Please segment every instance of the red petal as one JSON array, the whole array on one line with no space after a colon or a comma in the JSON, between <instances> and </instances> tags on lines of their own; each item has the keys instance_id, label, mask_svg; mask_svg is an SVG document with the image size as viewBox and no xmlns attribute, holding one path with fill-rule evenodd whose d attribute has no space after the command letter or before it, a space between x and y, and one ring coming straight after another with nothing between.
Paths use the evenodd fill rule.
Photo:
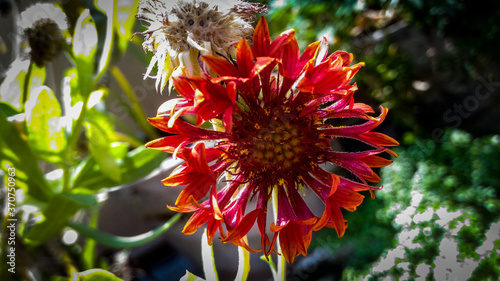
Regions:
<instances>
[{"instance_id":1,"label":"red petal","mask_svg":"<svg viewBox=\"0 0 500 281\"><path fill-rule=\"evenodd\" d=\"M195 146L191 151L191 155L192 155L191 159L188 160L188 164L193 167L195 171L200 172L198 173L210 174L213 172L212 171L208 165L207 161L206 156L205 146L204 143L199 143L195 145Z\"/></svg>"},{"instance_id":2,"label":"red petal","mask_svg":"<svg viewBox=\"0 0 500 281\"><path fill-rule=\"evenodd\" d=\"M208 219L208 212L204 210L198 210L193 214L185 225L183 230L182 233L186 235L189 235L195 233L199 227L205 223Z\"/></svg>"},{"instance_id":3,"label":"red petal","mask_svg":"<svg viewBox=\"0 0 500 281\"><path fill-rule=\"evenodd\" d=\"M269 67L273 67L275 62L276 62L276 59L268 57L258 57L256 62L253 67L250 74L249 78L253 78L264 70L265 70Z\"/></svg>"},{"instance_id":4,"label":"red petal","mask_svg":"<svg viewBox=\"0 0 500 281\"><path fill-rule=\"evenodd\" d=\"M174 88L176 89L178 93L184 97L189 100L193 100L194 98L194 90L186 79L185 77L177 78L172 76Z\"/></svg>"},{"instance_id":5,"label":"red petal","mask_svg":"<svg viewBox=\"0 0 500 281\"><path fill-rule=\"evenodd\" d=\"M160 150L164 151L168 153L174 153L174 152L180 145L188 140L188 138L184 136L178 135L172 135L174 136L169 136L153 140L147 143L146 143L145 147L149 148L150 149Z\"/></svg>"},{"instance_id":6,"label":"red petal","mask_svg":"<svg viewBox=\"0 0 500 281\"><path fill-rule=\"evenodd\" d=\"M366 163L368 166L373 167L384 167L389 165L394 162L392 161L378 156L372 155L373 156L368 156L357 158L360 160Z\"/></svg>"},{"instance_id":7,"label":"red petal","mask_svg":"<svg viewBox=\"0 0 500 281\"><path fill-rule=\"evenodd\" d=\"M233 230L228 230L228 236L224 239L221 241L225 242L229 242L235 240L239 240L243 238L250 230L253 226L257 218L261 212L261 209L256 209L245 215L241 220L236 226Z\"/></svg>"},{"instance_id":8,"label":"red petal","mask_svg":"<svg viewBox=\"0 0 500 281\"><path fill-rule=\"evenodd\" d=\"M282 47L290 42L295 39L295 30L291 29L284 32L283 32L274 39L268 51L268 56L275 58L280 58L280 52L282 51Z\"/></svg>"},{"instance_id":9,"label":"red petal","mask_svg":"<svg viewBox=\"0 0 500 281\"><path fill-rule=\"evenodd\" d=\"M284 75L291 78L295 78L292 76L295 74L300 52L298 44L294 36L291 36L291 40L288 44L284 45L282 49L281 62L284 68Z\"/></svg>"},{"instance_id":10,"label":"red petal","mask_svg":"<svg viewBox=\"0 0 500 281\"><path fill-rule=\"evenodd\" d=\"M359 135L360 138L368 143L371 143L376 144L382 146L398 146L399 144L397 141L390 137L384 134L376 132L367 132ZM392 151L388 150L386 151L390 152Z\"/></svg>"},{"instance_id":11,"label":"red petal","mask_svg":"<svg viewBox=\"0 0 500 281\"><path fill-rule=\"evenodd\" d=\"M270 35L267 21L265 17L261 17L256 27L255 28L253 38L253 45L254 55L255 57L268 56L268 54L270 46Z\"/></svg>"},{"instance_id":12,"label":"red petal","mask_svg":"<svg viewBox=\"0 0 500 281\"><path fill-rule=\"evenodd\" d=\"M343 236L347 227L347 222L343 217L342 213L339 207L335 204L334 203L331 207L331 222L334 228L335 228L339 238Z\"/></svg>"},{"instance_id":13,"label":"red petal","mask_svg":"<svg viewBox=\"0 0 500 281\"><path fill-rule=\"evenodd\" d=\"M279 238L282 255L284 256L288 263L293 263L295 257L300 254L307 256L307 249L311 241L312 235L312 226L305 226L294 223L290 223L290 224L279 232Z\"/></svg>"},{"instance_id":14,"label":"red petal","mask_svg":"<svg viewBox=\"0 0 500 281\"><path fill-rule=\"evenodd\" d=\"M252 50L246 39L241 39L238 44L237 49L237 63L238 69L241 74L242 77L249 77L251 71L253 66L253 59Z\"/></svg>"},{"instance_id":15,"label":"red petal","mask_svg":"<svg viewBox=\"0 0 500 281\"><path fill-rule=\"evenodd\" d=\"M206 64L220 76L224 76L241 77L241 75L237 68L232 64L226 60L221 58L216 57L207 55L201 57Z\"/></svg>"}]
</instances>

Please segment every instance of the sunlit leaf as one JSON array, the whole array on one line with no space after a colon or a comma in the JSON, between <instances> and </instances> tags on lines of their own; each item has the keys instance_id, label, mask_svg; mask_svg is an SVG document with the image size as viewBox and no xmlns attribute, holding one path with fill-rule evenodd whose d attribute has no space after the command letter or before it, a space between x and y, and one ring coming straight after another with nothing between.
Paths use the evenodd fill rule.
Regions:
<instances>
[{"instance_id":1,"label":"sunlit leaf","mask_svg":"<svg viewBox=\"0 0 500 281\"><path fill-rule=\"evenodd\" d=\"M87 108L89 109L100 103L102 99L107 93L109 90L105 88L103 89L96 90L91 93L87 104Z\"/></svg>"},{"instance_id":2,"label":"sunlit leaf","mask_svg":"<svg viewBox=\"0 0 500 281\"><path fill-rule=\"evenodd\" d=\"M27 81L25 81L27 73L30 67L30 61L26 60L16 59L11 65L0 87L0 101L8 103L18 111L22 111L24 107L23 101L28 100L24 96L25 86L27 86L27 94L32 89L43 84L45 79L45 67L39 67L34 64L31 65L31 74Z\"/></svg>"},{"instance_id":3,"label":"sunlit leaf","mask_svg":"<svg viewBox=\"0 0 500 281\"><path fill-rule=\"evenodd\" d=\"M133 28L136 20L135 16L139 2L138 0L125 0L117 2L117 10L115 20L115 29L118 35L116 39L118 47L121 53L125 52L132 38L133 34Z\"/></svg>"},{"instance_id":4,"label":"sunlit leaf","mask_svg":"<svg viewBox=\"0 0 500 281\"><path fill-rule=\"evenodd\" d=\"M84 96L89 93L92 85L94 68L94 59L97 47L98 39L97 33L94 21L92 18L88 9L86 9L81 14L76 23L73 44L73 53L74 51L77 67L79 87L81 87L81 92Z\"/></svg>"},{"instance_id":5,"label":"sunlit leaf","mask_svg":"<svg viewBox=\"0 0 500 281\"><path fill-rule=\"evenodd\" d=\"M130 147L128 143L124 142L113 142L111 145L111 152L113 156L117 159L121 160L127 157L128 152Z\"/></svg>"},{"instance_id":6,"label":"sunlit leaf","mask_svg":"<svg viewBox=\"0 0 500 281\"><path fill-rule=\"evenodd\" d=\"M58 153L63 150L66 144L66 139L61 118L61 108L58 101L51 89L45 86L40 86L32 90L30 97L26 104L26 122L29 142L31 146L43 159L51 162L55 162L60 160Z\"/></svg>"},{"instance_id":7,"label":"sunlit leaf","mask_svg":"<svg viewBox=\"0 0 500 281\"><path fill-rule=\"evenodd\" d=\"M108 131L104 128L94 123L86 122L85 127L87 132L87 136L89 141L89 145L92 157L95 159L99 167L104 173L108 177L117 183L121 181L121 172L119 167L114 156L111 152L111 142Z\"/></svg>"},{"instance_id":8,"label":"sunlit leaf","mask_svg":"<svg viewBox=\"0 0 500 281\"><path fill-rule=\"evenodd\" d=\"M97 8L98 8L106 14L106 31L104 41L103 50L100 58L98 64L98 70L97 72L99 76L103 74L107 69L109 65L111 59L111 55L114 38L114 22L116 7L116 1L102 0L95 0L95 4Z\"/></svg>"},{"instance_id":9,"label":"sunlit leaf","mask_svg":"<svg viewBox=\"0 0 500 281\"><path fill-rule=\"evenodd\" d=\"M85 9L82 13L78 19L76 24L74 36L73 49L75 56L81 58L85 59L90 58L95 55L98 39L95 24L92 18L88 9Z\"/></svg>"},{"instance_id":10,"label":"sunlit leaf","mask_svg":"<svg viewBox=\"0 0 500 281\"><path fill-rule=\"evenodd\" d=\"M37 245L45 242L57 235L63 228L75 213L82 207L89 207L97 204L97 200L93 194L60 193L54 196L43 210L44 220L31 228L25 238L26 238L27 242L31 244Z\"/></svg>"},{"instance_id":11,"label":"sunlit leaf","mask_svg":"<svg viewBox=\"0 0 500 281\"><path fill-rule=\"evenodd\" d=\"M78 85L78 72L76 68L68 68L65 73L63 82L63 102L66 114L73 109L71 107L76 105L78 103L83 103L84 99Z\"/></svg>"},{"instance_id":12,"label":"sunlit leaf","mask_svg":"<svg viewBox=\"0 0 500 281\"><path fill-rule=\"evenodd\" d=\"M118 162L118 163L122 176L121 182L117 183L108 178L98 167L96 161L93 157L86 161L77 172L74 179L74 186L80 188L84 188L92 190L96 190L100 189L133 182L143 178L148 175L160 166L167 156L164 152L147 149L143 147L138 148L130 151L126 157Z\"/></svg>"},{"instance_id":13,"label":"sunlit leaf","mask_svg":"<svg viewBox=\"0 0 500 281\"><path fill-rule=\"evenodd\" d=\"M186 274L182 277L181 277L180 281L205 281L205 279L203 279L197 276L186 270Z\"/></svg>"},{"instance_id":14,"label":"sunlit leaf","mask_svg":"<svg viewBox=\"0 0 500 281\"><path fill-rule=\"evenodd\" d=\"M17 188L24 189L28 195L37 200L42 201L48 201L53 193L45 179L43 174L38 165L36 160L37 158L25 139L23 139L13 123L7 121L7 117L0 110L0 168L5 171L9 168L16 168L16 184Z\"/></svg>"},{"instance_id":15,"label":"sunlit leaf","mask_svg":"<svg viewBox=\"0 0 500 281\"><path fill-rule=\"evenodd\" d=\"M113 274L107 271L100 269L89 269L91 270L84 271L79 273L73 272L72 280L79 281L121 281L123 280L117 277Z\"/></svg>"}]
</instances>

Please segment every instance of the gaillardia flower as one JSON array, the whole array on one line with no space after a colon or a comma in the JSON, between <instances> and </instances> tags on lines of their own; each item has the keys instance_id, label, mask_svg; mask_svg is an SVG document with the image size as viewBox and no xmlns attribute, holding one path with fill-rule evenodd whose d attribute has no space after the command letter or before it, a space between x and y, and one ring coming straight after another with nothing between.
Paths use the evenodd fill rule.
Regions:
<instances>
[{"instance_id":1,"label":"gaillardia flower","mask_svg":"<svg viewBox=\"0 0 500 281\"><path fill-rule=\"evenodd\" d=\"M231 51L231 45L238 42L242 38L250 38L253 31L252 22L256 13L267 12L261 4L247 2L240 0L219 1L217 5L209 4L203 1L178 1L142 0L139 5L137 17L144 20L148 29L142 33L146 36L142 46L145 50L153 52L153 57L147 70L145 77L149 75L156 64L157 66L156 87L162 92L171 76L176 77L181 75L188 76L201 76L203 71L208 71L199 60L199 55L216 55L228 57Z\"/></svg>"},{"instance_id":2,"label":"gaillardia flower","mask_svg":"<svg viewBox=\"0 0 500 281\"><path fill-rule=\"evenodd\" d=\"M335 228L339 238L344 234L347 224L340 209L354 211L364 198L359 191L375 189L367 183L381 180L371 168L386 166L392 162L376 155L386 152L395 154L385 147L399 145L395 140L381 133L370 131L383 122L388 110L382 107L379 116L372 116L373 110L368 105L354 102L353 95L357 89L355 83L350 82L363 63L351 65L352 55L339 51L328 56L326 39L310 44L301 55L292 29L283 33L271 42L267 23L263 17L255 29L252 48L244 38L238 42L235 59L230 61L212 56L202 56L203 61L219 76L215 78L179 77L174 79L174 87L183 98L170 100L161 106L156 117L148 119L151 124L171 135L149 142L146 147L165 151L186 161L161 182L168 186L185 186L171 209L180 212L194 212L182 232L189 235L206 223L209 243L218 231L222 242L230 242L254 251L243 238L256 223L261 235L261 249L266 255L275 250L276 238L281 246L281 253L290 264L298 254L306 255L313 231L326 227ZM331 142L339 138L353 139L369 145L369 150L349 153L333 150ZM324 212L318 217L313 213L302 197L307 193L313 193L324 202ZM336 175L327 169L332 163L352 172L352 179ZM268 201L273 201L276 210L274 222L267 224ZM178 117L196 114L197 124L192 125ZM359 124L348 126L340 125L345 118L359 119ZM255 208L246 208L251 198L256 200ZM214 129L207 129L206 125L211 123Z\"/></svg>"}]
</instances>

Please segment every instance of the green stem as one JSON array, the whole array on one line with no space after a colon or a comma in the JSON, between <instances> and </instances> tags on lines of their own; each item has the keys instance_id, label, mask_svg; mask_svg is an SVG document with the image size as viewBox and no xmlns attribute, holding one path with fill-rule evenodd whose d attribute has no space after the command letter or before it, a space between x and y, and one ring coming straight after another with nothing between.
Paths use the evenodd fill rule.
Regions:
<instances>
[{"instance_id":1,"label":"green stem","mask_svg":"<svg viewBox=\"0 0 500 281\"><path fill-rule=\"evenodd\" d=\"M63 192L68 192L70 189L70 176L71 170L69 165L65 160L63 164Z\"/></svg>"},{"instance_id":2,"label":"green stem","mask_svg":"<svg viewBox=\"0 0 500 281\"><path fill-rule=\"evenodd\" d=\"M278 260L277 263L277 271L275 277L274 275L274 280L277 281L285 281L286 279L286 260L283 255L279 241L279 233L275 243L277 252L281 254L276 255ZM272 196L272 201L274 214L274 218L275 222L277 222L278 210L278 187L274 187L273 189Z\"/></svg>"},{"instance_id":3,"label":"green stem","mask_svg":"<svg viewBox=\"0 0 500 281\"><path fill-rule=\"evenodd\" d=\"M24 106L28 98L29 92L29 87L31 80L31 76L33 68L33 62L30 60L26 75L25 76L23 87L22 98L22 102L21 107L24 108Z\"/></svg>"},{"instance_id":4,"label":"green stem","mask_svg":"<svg viewBox=\"0 0 500 281\"><path fill-rule=\"evenodd\" d=\"M70 176L72 161L73 157L72 156L73 152L76 147L85 116L88 110L88 104L90 96L90 91L84 91L85 97L84 103L82 109L76 122L72 127L71 134L65 150L65 161L63 171L63 192L67 192L71 189L70 182ZM88 88L93 90L93 86Z\"/></svg>"},{"instance_id":5,"label":"green stem","mask_svg":"<svg viewBox=\"0 0 500 281\"><path fill-rule=\"evenodd\" d=\"M65 52L65 53L68 57L71 63L76 65L76 60L75 55L72 48L65 40L61 40L60 43L62 47Z\"/></svg>"},{"instance_id":6,"label":"green stem","mask_svg":"<svg viewBox=\"0 0 500 281\"><path fill-rule=\"evenodd\" d=\"M180 219L181 215L182 214L178 213L171 218L164 224L157 228L148 232L136 236L128 237L116 236L105 233L98 230L77 222L71 221L67 225L72 228L81 234L87 237L95 240L99 243L103 245L115 248L127 248L136 247L147 243L153 240L162 234L166 231L172 226Z\"/></svg>"},{"instance_id":7,"label":"green stem","mask_svg":"<svg viewBox=\"0 0 500 281\"><path fill-rule=\"evenodd\" d=\"M143 131L145 132L149 139L155 139L159 137L159 136L153 128L147 121L147 117L142 108L141 104L136 95L132 87L128 81L118 67L114 67L110 70L112 74L119 84L125 94L129 100L131 104L132 113L136 121Z\"/></svg>"}]
</instances>

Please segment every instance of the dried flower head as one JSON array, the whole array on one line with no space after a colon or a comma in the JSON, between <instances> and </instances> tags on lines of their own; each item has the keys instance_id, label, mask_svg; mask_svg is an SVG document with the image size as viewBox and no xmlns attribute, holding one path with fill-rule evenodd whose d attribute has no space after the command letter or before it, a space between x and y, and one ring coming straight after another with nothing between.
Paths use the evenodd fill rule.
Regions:
<instances>
[{"instance_id":1,"label":"dried flower head","mask_svg":"<svg viewBox=\"0 0 500 281\"><path fill-rule=\"evenodd\" d=\"M21 13L17 24L20 34L22 35L26 45L26 52L29 53L31 60L35 62L38 66L42 66L56 57L60 52L62 48L61 43L64 39L62 32L68 29L67 19L66 16L60 8L55 6L52 4L35 4Z\"/></svg>"},{"instance_id":2,"label":"dried flower head","mask_svg":"<svg viewBox=\"0 0 500 281\"><path fill-rule=\"evenodd\" d=\"M354 211L364 198L359 191L376 189L367 183L381 181L372 168L385 166L393 162L377 155L384 153L395 154L386 146L395 146L399 143L387 135L371 131L381 124L389 111L381 106L379 116L373 116L374 110L366 104L353 102L357 87L351 80L364 63L352 64L353 56L341 50L328 55L327 39L310 44L301 55L293 30L284 32L271 42L266 21L263 17L255 29L252 48L244 38L238 43L235 59L231 61L212 56L202 56L203 61L220 76L215 78L185 77L174 78L174 86L182 98L169 100L159 108L157 117L149 118L150 124L172 135L149 142L146 146L171 153L186 161L161 182L168 186L185 186L171 209L180 212L194 212L182 232L189 235L206 223L209 243L218 231L222 241L233 243L251 250L244 237L255 223L261 234L261 250L269 256L278 238L283 256L291 263L298 254L306 255L313 231L326 227L335 228L339 237L344 235L347 224L340 209ZM336 151L330 142L344 138L356 140L369 146L366 150L354 152ZM323 214L318 217L310 209L303 197L306 193L317 196L324 204ZM275 221L268 226L266 222L268 205L271 200L277 210ZM353 177L347 178L332 172L331 167L335 165L349 171ZM196 115L197 127L179 119L184 115ZM215 128L211 130L200 127L204 122L211 122ZM256 199L256 206L248 210L248 201ZM345 119L357 121L356 125L345 125ZM225 183L224 187L218 188L218 183ZM270 240L267 231L274 233Z\"/></svg>"},{"instance_id":3,"label":"dried flower head","mask_svg":"<svg viewBox=\"0 0 500 281\"><path fill-rule=\"evenodd\" d=\"M242 38L250 38L253 32L252 21L257 13L267 11L261 4L250 3L238 0L233 0L215 5L200 1L179 1L174 5L172 1L144 0L139 3L137 17L144 20L148 29L142 33L146 36L143 45L144 49L154 54L146 73L145 78L149 75L155 65L157 65L156 86L162 92L171 76L200 76L203 71L207 71L199 59L200 55L213 55L228 56L231 51L231 44L237 42Z\"/></svg>"}]
</instances>

